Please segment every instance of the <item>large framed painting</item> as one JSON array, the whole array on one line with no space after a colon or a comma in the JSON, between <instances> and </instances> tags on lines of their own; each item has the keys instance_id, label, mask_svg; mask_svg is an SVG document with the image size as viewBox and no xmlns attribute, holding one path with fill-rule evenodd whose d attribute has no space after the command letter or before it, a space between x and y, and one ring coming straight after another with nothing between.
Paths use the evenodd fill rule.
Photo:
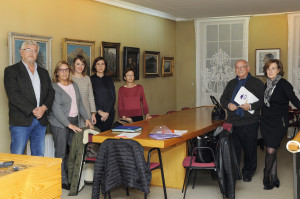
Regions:
<instances>
[{"instance_id":1,"label":"large framed painting","mask_svg":"<svg viewBox=\"0 0 300 199\"><path fill-rule=\"evenodd\" d=\"M265 63L270 59L280 59L280 49L256 49L256 76L264 76L263 68Z\"/></svg>"},{"instance_id":2,"label":"large framed painting","mask_svg":"<svg viewBox=\"0 0 300 199\"><path fill-rule=\"evenodd\" d=\"M9 32L8 37L9 57L9 64L12 65L22 60L21 56L20 51L22 43L27 40L32 40L38 43L39 45L39 51L36 62L37 62L38 66L40 66L48 70L50 77L52 72L51 69L52 59L51 55L52 41L52 37L50 36L33 35L29 34L19 33L13 32Z\"/></svg>"},{"instance_id":3,"label":"large framed painting","mask_svg":"<svg viewBox=\"0 0 300 199\"><path fill-rule=\"evenodd\" d=\"M92 64L94 60L95 56L95 41L82 40L65 38L63 40L63 60L67 61L71 67L73 59L78 55L80 55L84 56L87 62L87 75L91 76L91 70Z\"/></svg>"},{"instance_id":4,"label":"large framed painting","mask_svg":"<svg viewBox=\"0 0 300 199\"><path fill-rule=\"evenodd\" d=\"M174 57L163 57L162 66L162 74L163 78L165 76L173 76L174 61Z\"/></svg>"},{"instance_id":5,"label":"large framed painting","mask_svg":"<svg viewBox=\"0 0 300 199\"><path fill-rule=\"evenodd\" d=\"M139 48L131 47L124 47L123 58L123 74L127 68L132 68L134 71L135 76L135 80L139 80L139 66L140 54L140 50Z\"/></svg>"},{"instance_id":6,"label":"large framed painting","mask_svg":"<svg viewBox=\"0 0 300 199\"><path fill-rule=\"evenodd\" d=\"M120 58L120 43L115 43L102 41L102 55L106 61L107 64L105 73L106 75L111 77L114 80L120 80L120 64L119 66Z\"/></svg>"},{"instance_id":7,"label":"large framed painting","mask_svg":"<svg viewBox=\"0 0 300 199\"><path fill-rule=\"evenodd\" d=\"M145 51L144 54L144 77L155 77L159 76L158 71L159 71L158 67L159 69L160 52L150 51Z\"/></svg>"}]
</instances>

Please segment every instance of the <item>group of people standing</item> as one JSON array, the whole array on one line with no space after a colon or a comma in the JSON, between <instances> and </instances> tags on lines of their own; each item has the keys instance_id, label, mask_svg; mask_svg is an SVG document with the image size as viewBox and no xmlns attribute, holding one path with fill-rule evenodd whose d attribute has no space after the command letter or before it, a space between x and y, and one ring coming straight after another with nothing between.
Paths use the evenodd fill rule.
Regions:
<instances>
[{"instance_id":1,"label":"group of people standing","mask_svg":"<svg viewBox=\"0 0 300 199\"><path fill-rule=\"evenodd\" d=\"M283 138L286 134L288 126L288 108L290 100L296 108L300 109L300 101L296 96L290 83L283 78L283 66L280 60L276 59L269 59L265 64L263 68L264 73L267 78L265 86L262 81L250 74L250 67L247 61L243 60L238 60L235 65L236 78L229 81L221 97L220 101L223 107L227 109L228 117L227 122L233 124L232 132L233 136L234 146L238 162L240 163L242 148L244 152L244 164L242 169L243 181L250 182L256 170L257 164L257 139L259 127L261 131L266 149L265 163L263 183L265 190L269 190L280 186L280 182L277 173L277 162L276 153L281 143ZM258 101L253 103L247 103L240 105L234 101L236 95L242 86L243 86L254 95L258 98Z\"/></svg>"},{"instance_id":2,"label":"group of people standing","mask_svg":"<svg viewBox=\"0 0 300 199\"><path fill-rule=\"evenodd\" d=\"M55 157L62 158L62 182L63 188L68 188L67 167L66 165L68 149L71 145L73 134L81 131L84 126L94 130L94 126L98 127L102 132L110 129L114 121L115 111L114 107L116 98L114 84L111 78L105 75L106 63L104 57L97 57L94 61L92 67L94 74L90 78L87 74L87 67L86 60L82 55L78 55L74 58L71 66L65 61L60 61L56 64L51 81L47 70L38 66L36 62L39 51L39 45L34 41L29 40L24 42L21 47L20 52L22 59L20 62L6 68L4 74L4 83L9 102L9 126L11 134L11 153L18 154L24 154L26 145L29 139L30 141L31 154L37 156L43 156L45 145L45 135L48 119L50 130L53 136L55 151ZM118 103L119 107L119 117L130 122L142 120L145 113L147 119L151 118L142 86L134 83L134 69L128 68L124 74L124 79L127 84L119 89Z\"/></svg>"}]
</instances>

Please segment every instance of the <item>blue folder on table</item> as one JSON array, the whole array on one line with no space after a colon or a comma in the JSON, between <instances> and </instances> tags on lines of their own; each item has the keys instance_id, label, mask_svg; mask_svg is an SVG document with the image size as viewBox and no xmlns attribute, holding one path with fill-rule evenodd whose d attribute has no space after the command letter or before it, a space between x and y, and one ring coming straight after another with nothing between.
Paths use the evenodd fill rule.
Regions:
<instances>
[{"instance_id":1,"label":"blue folder on table","mask_svg":"<svg viewBox=\"0 0 300 199\"><path fill-rule=\"evenodd\" d=\"M117 131L118 132L134 132L141 131L142 129L142 127L138 126L119 126L114 128L111 130L115 132Z\"/></svg>"}]
</instances>

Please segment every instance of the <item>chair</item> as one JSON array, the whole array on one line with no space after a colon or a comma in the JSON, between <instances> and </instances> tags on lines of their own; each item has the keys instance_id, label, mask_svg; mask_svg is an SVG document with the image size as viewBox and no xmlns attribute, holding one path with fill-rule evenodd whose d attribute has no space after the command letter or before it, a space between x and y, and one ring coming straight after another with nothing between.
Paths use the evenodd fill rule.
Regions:
<instances>
[{"instance_id":1,"label":"chair","mask_svg":"<svg viewBox=\"0 0 300 199\"><path fill-rule=\"evenodd\" d=\"M295 136L297 128L298 128L299 131L299 119L300 111L297 109L292 109L291 105L290 107L289 105L289 112L288 117L289 123L289 127L294 127L294 130L293 137Z\"/></svg>"},{"instance_id":2,"label":"chair","mask_svg":"<svg viewBox=\"0 0 300 199\"><path fill-rule=\"evenodd\" d=\"M170 111L169 111L165 114L168 114L173 113L178 111L172 110Z\"/></svg>"},{"instance_id":3,"label":"chair","mask_svg":"<svg viewBox=\"0 0 300 199\"><path fill-rule=\"evenodd\" d=\"M180 110L184 111L182 110L187 110L191 108L188 107L184 107Z\"/></svg>"},{"instance_id":4,"label":"chair","mask_svg":"<svg viewBox=\"0 0 300 199\"><path fill-rule=\"evenodd\" d=\"M215 158L214 153L212 149L208 147L195 147L192 151L191 156L187 156L183 161L183 165L186 169L186 173L182 190L182 193L184 190L184 195L183 199L185 199L187 187L189 182L190 174L193 170L211 170L216 173L216 169ZM207 150L212 154L213 158L214 161L209 163L201 163L195 162L196 158L195 154L197 153L197 150ZM220 180L217 174L215 176L217 177L219 186L223 197L224 199L224 197L221 185L220 184ZM195 174L192 188L194 189L196 174Z\"/></svg>"},{"instance_id":5,"label":"chair","mask_svg":"<svg viewBox=\"0 0 300 199\"><path fill-rule=\"evenodd\" d=\"M160 150L156 148L151 149L148 154L148 160L146 163L144 156L144 149L139 143L134 140L128 139L107 139L102 143L98 153L96 162L94 175L93 196L92 198L98 198L100 190L100 185L105 198L106 198L107 194L110 199L110 190L117 186L122 184L126 186L127 196L129 193L127 187L131 187L139 190L144 192L144 198L146 199L147 195L150 191L149 189L151 178L151 171L159 168L161 171L163 187L165 199L167 199L167 196L164 178L163 168ZM159 159L159 163L150 162L151 154L154 150L157 150Z\"/></svg>"},{"instance_id":6,"label":"chair","mask_svg":"<svg viewBox=\"0 0 300 199\"><path fill-rule=\"evenodd\" d=\"M84 164L89 163L95 163L96 159L96 157L89 157L87 156L88 146L91 144L98 144L99 146L99 143L94 143L92 142L92 138L93 134L88 134L88 143L85 144L84 149L83 158L81 163L81 167L79 177L79 182L77 187L77 191L76 195L77 195L79 190L80 182L82 175L83 168Z\"/></svg>"},{"instance_id":7,"label":"chair","mask_svg":"<svg viewBox=\"0 0 300 199\"><path fill-rule=\"evenodd\" d=\"M161 115L151 115L152 118L159 117Z\"/></svg>"}]
</instances>

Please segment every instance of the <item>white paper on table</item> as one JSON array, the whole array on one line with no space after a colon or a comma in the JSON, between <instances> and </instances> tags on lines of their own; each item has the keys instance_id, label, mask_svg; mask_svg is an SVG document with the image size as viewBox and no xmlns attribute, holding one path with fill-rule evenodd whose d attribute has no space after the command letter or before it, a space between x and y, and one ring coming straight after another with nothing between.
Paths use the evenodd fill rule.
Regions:
<instances>
[{"instance_id":1,"label":"white paper on table","mask_svg":"<svg viewBox=\"0 0 300 199\"><path fill-rule=\"evenodd\" d=\"M174 134L180 135L181 136L189 131L187 130L174 130Z\"/></svg>"},{"instance_id":2,"label":"white paper on table","mask_svg":"<svg viewBox=\"0 0 300 199\"><path fill-rule=\"evenodd\" d=\"M248 103L250 104L258 101L259 99L253 94L243 86L242 86L238 92L234 99L234 101L240 105L243 104ZM252 114L254 113L254 110L250 110L252 111L247 111Z\"/></svg>"},{"instance_id":3,"label":"white paper on table","mask_svg":"<svg viewBox=\"0 0 300 199\"><path fill-rule=\"evenodd\" d=\"M142 133L122 133L120 134L114 137L123 138L133 138L141 134Z\"/></svg>"}]
</instances>

